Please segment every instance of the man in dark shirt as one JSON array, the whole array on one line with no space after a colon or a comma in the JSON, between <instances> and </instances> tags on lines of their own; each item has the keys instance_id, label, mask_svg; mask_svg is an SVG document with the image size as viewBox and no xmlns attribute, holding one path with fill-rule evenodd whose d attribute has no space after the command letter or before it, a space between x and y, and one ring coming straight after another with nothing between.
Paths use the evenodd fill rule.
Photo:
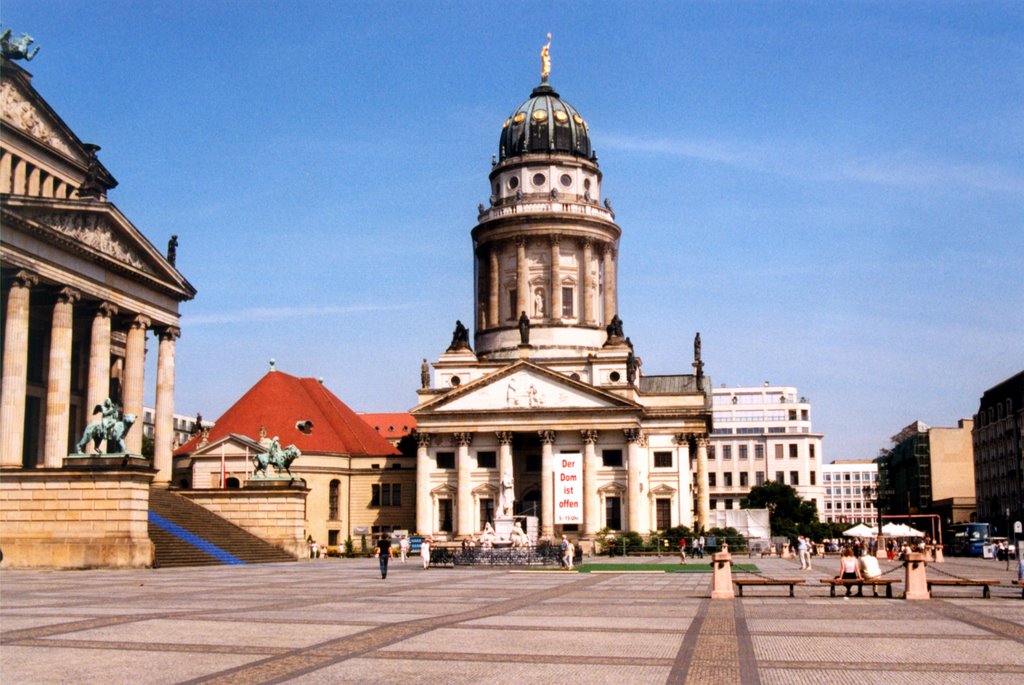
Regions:
<instances>
[{"instance_id":1,"label":"man in dark shirt","mask_svg":"<svg viewBox=\"0 0 1024 685\"><path fill-rule=\"evenodd\" d=\"M391 556L391 545L389 533L383 533L380 538L377 544L377 550L376 554L379 560L381 575L382 579L386 579L388 567L388 562Z\"/></svg>"}]
</instances>

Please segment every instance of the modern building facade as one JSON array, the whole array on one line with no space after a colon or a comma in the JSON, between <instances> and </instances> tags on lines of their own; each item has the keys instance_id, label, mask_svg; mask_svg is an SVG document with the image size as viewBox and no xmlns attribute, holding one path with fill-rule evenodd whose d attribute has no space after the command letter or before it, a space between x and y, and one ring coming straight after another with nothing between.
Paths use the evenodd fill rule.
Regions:
<instances>
[{"instance_id":1,"label":"modern building facade","mask_svg":"<svg viewBox=\"0 0 1024 685\"><path fill-rule=\"evenodd\" d=\"M824 489L823 505L820 512L821 521L829 523L846 523L853 524L862 522L869 526L877 525L876 488L878 477L878 466L873 460L859 459L833 461L821 467L822 478Z\"/></svg>"},{"instance_id":2,"label":"modern building facade","mask_svg":"<svg viewBox=\"0 0 1024 685\"><path fill-rule=\"evenodd\" d=\"M505 119L489 177L490 204L480 206L472 236L474 332L471 345L468 327L457 321L451 345L429 368L425 361L418 404L411 412L417 423L416 529L421 533L465 537L475 534L497 515L536 515L542 538L566 532L591 539L603 528L642 532L707 520L706 458L711 417L710 379L704 377L698 336L692 374L648 375L641 372L640 361L619 317L617 293L620 228L602 189L602 173L591 145L589 126L578 111L556 93L543 72L541 84Z\"/></svg>"},{"instance_id":3,"label":"modern building facade","mask_svg":"<svg viewBox=\"0 0 1024 685\"><path fill-rule=\"evenodd\" d=\"M0 207L3 229L0 239L3 335L2 408L0 415L0 468L60 468L87 424L94 422L93 409L109 397L123 406L124 412L142 418L145 383L155 383L155 485L166 485L170 479L173 442L175 341L180 335L179 305L197 293L176 267L174 237L165 255L106 197L118 183L98 159L99 146L81 140L33 87L31 73L4 57L0 90ZM156 336L157 378L145 379L146 346L149 335ZM127 452L140 453L142 430L127 432Z\"/></svg>"},{"instance_id":4,"label":"modern building facade","mask_svg":"<svg viewBox=\"0 0 1024 685\"><path fill-rule=\"evenodd\" d=\"M973 419L961 419L956 427L931 427L917 420L892 437L892 448L884 451L875 461L878 466L879 488L883 491L879 502L881 516L908 514L929 514L938 516L943 525L973 521L976 515L972 437Z\"/></svg>"},{"instance_id":5,"label":"modern building facade","mask_svg":"<svg viewBox=\"0 0 1024 685\"><path fill-rule=\"evenodd\" d=\"M1000 534L1006 536L1014 521L1024 521L1024 370L985 391L980 400L972 434L976 499L978 520L996 525Z\"/></svg>"},{"instance_id":6,"label":"modern building facade","mask_svg":"<svg viewBox=\"0 0 1024 685\"><path fill-rule=\"evenodd\" d=\"M822 450L822 435L813 431L810 401L798 394L796 387L765 384L761 386L735 387L722 386L713 389L713 425L708 456L708 476L712 510L739 508L752 487L771 481L791 485L803 499L815 504L823 521L824 485L821 478Z\"/></svg>"}]
</instances>

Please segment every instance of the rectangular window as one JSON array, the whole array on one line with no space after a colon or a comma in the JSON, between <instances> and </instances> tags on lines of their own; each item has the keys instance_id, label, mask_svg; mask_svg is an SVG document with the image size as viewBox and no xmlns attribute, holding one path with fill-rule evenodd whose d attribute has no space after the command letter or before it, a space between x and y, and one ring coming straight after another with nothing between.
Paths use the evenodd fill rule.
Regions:
<instances>
[{"instance_id":1,"label":"rectangular window","mask_svg":"<svg viewBox=\"0 0 1024 685\"><path fill-rule=\"evenodd\" d=\"M794 485L799 485L799 471L790 471L790 484L796 486Z\"/></svg>"},{"instance_id":2,"label":"rectangular window","mask_svg":"<svg viewBox=\"0 0 1024 685\"><path fill-rule=\"evenodd\" d=\"M724 499L725 505L725 509L730 510L734 508L733 505L733 499L729 498Z\"/></svg>"},{"instance_id":3,"label":"rectangular window","mask_svg":"<svg viewBox=\"0 0 1024 685\"><path fill-rule=\"evenodd\" d=\"M784 446L781 444L775 444L775 459L782 459L784 455Z\"/></svg>"},{"instance_id":4,"label":"rectangular window","mask_svg":"<svg viewBox=\"0 0 1024 685\"><path fill-rule=\"evenodd\" d=\"M723 460L732 460L732 452L731 445L724 445L722 451Z\"/></svg>"},{"instance_id":5,"label":"rectangular window","mask_svg":"<svg viewBox=\"0 0 1024 685\"><path fill-rule=\"evenodd\" d=\"M622 450L615 449L611 450L602 450L602 459L604 467L620 467L623 465L622 456Z\"/></svg>"},{"instance_id":6,"label":"rectangular window","mask_svg":"<svg viewBox=\"0 0 1024 685\"><path fill-rule=\"evenodd\" d=\"M389 484L385 484L380 486L380 493L381 491L380 500L380 506L385 507L391 506L391 488Z\"/></svg>"},{"instance_id":7,"label":"rectangular window","mask_svg":"<svg viewBox=\"0 0 1024 685\"><path fill-rule=\"evenodd\" d=\"M789 454L790 458L798 458L798 444L789 444Z\"/></svg>"},{"instance_id":8,"label":"rectangular window","mask_svg":"<svg viewBox=\"0 0 1024 685\"><path fill-rule=\"evenodd\" d=\"M518 296L518 292L516 288L509 289L509 311L508 320L516 320L520 314L517 310Z\"/></svg>"},{"instance_id":9,"label":"rectangular window","mask_svg":"<svg viewBox=\"0 0 1024 685\"><path fill-rule=\"evenodd\" d=\"M709 461L710 460L716 460L716 445L709 445L707 451Z\"/></svg>"},{"instance_id":10,"label":"rectangular window","mask_svg":"<svg viewBox=\"0 0 1024 685\"><path fill-rule=\"evenodd\" d=\"M494 514L494 500L490 498L484 498L479 501L480 528L483 528L485 523L491 522L493 526Z\"/></svg>"},{"instance_id":11,"label":"rectangular window","mask_svg":"<svg viewBox=\"0 0 1024 685\"><path fill-rule=\"evenodd\" d=\"M765 455L765 446L762 444L755 444L755 459L764 459Z\"/></svg>"},{"instance_id":12,"label":"rectangular window","mask_svg":"<svg viewBox=\"0 0 1024 685\"><path fill-rule=\"evenodd\" d=\"M723 474L724 484L725 487L732 487L733 483L733 475L730 471Z\"/></svg>"},{"instance_id":13,"label":"rectangular window","mask_svg":"<svg viewBox=\"0 0 1024 685\"><path fill-rule=\"evenodd\" d=\"M621 499L618 497L607 497L605 507L605 526L612 530L621 530Z\"/></svg>"},{"instance_id":14,"label":"rectangular window","mask_svg":"<svg viewBox=\"0 0 1024 685\"><path fill-rule=\"evenodd\" d=\"M562 287L562 318L574 318L574 288L570 287Z\"/></svg>"},{"instance_id":15,"label":"rectangular window","mask_svg":"<svg viewBox=\"0 0 1024 685\"><path fill-rule=\"evenodd\" d=\"M436 454L437 468L440 469L455 469L455 452L439 452Z\"/></svg>"},{"instance_id":16,"label":"rectangular window","mask_svg":"<svg viewBox=\"0 0 1024 685\"><path fill-rule=\"evenodd\" d=\"M482 451L477 453L477 462L478 468L496 468L496 462L497 456L495 451Z\"/></svg>"},{"instance_id":17,"label":"rectangular window","mask_svg":"<svg viewBox=\"0 0 1024 685\"><path fill-rule=\"evenodd\" d=\"M764 485L765 478L765 474L762 472L757 472L755 475L755 482L756 486L760 486Z\"/></svg>"},{"instance_id":18,"label":"rectangular window","mask_svg":"<svg viewBox=\"0 0 1024 685\"><path fill-rule=\"evenodd\" d=\"M783 471L775 471L775 481L781 484L785 484L785 475Z\"/></svg>"},{"instance_id":19,"label":"rectangular window","mask_svg":"<svg viewBox=\"0 0 1024 685\"><path fill-rule=\"evenodd\" d=\"M816 455L815 446L813 443L809 445L809 458L811 459L815 459Z\"/></svg>"},{"instance_id":20,"label":"rectangular window","mask_svg":"<svg viewBox=\"0 0 1024 685\"><path fill-rule=\"evenodd\" d=\"M717 474L712 472L708 474L708 483L710 487L716 487L716 476Z\"/></svg>"},{"instance_id":21,"label":"rectangular window","mask_svg":"<svg viewBox=\"0 0 1024 685\"><path fill-rule=\"evenodd\" d=\"M667 498L656 498L656 521L658 530L665 530L671 527L671 499Z\"/></svg>"},{"instance_id":22,"label":"rectangular window","mask_svg":"<svg viewBox=\"0 0 1024 685\"><path fill-rule=\"evenodd\" d=\"M831 481L831 474L827 473L823 475L823 481L827 483Z\"/></svg>"},{"instance_id":23,"label":"rectangular window","mask_svg":"<svg viewBox=\"0 0 1024 685\"><path fill-rule=\"evenodd\" d=\"M746 472L742 472L739 474L740 478L740 487L749 487L749 474Z\"/></svg>"},{"instance_id":24,"label":"rectangular window","mask_svg":"<svg viewBox=\"0 0 1024 685\"><path fill-rule=\"evenodd\" d=\"M371 484L371 499L370 506L380 506L381 498L381 488L379 484Z\"/></svg>"},{"instance_id":25,"label":"rectangular window","mask_svg":"<svg viewBox=\"0 0 1024 685\"><path fill-rule=\"evenodd\" d=\"M810 485L816 485L816 472L812 470L809 475L810 475Z\"/></svg>"},{"instance_id":26,"label":"rectangular window","mask_svg":"<svg viewBox=\"0 0 1024 685\"><path fill-rule=\"evenodd\" d=\"M831 510L832 508L832 503L830 502L826 502L825 505L825 509L827 510Z\"/></svg>"},{"instance_id":27,"label":"rectangular window","mask_svg":"<svg viewBox=\"0 0 1024 685\"><path fill-rule=\"evenodd\" d=\"M451 533L453 530L453 512L452 499L438 499L439 531Z\"/></svg>"},{"instance_id":28,"label":"rectangular window","mask_svg":"<svg viewBox=\"0 0 1024 685\"><path fill-rule=\"evenodd\" d=\"M396 483L391 485L391 498L392 506L397 507L401 507L401 484Z\"/></svg>"},{"instance_id":29,"label":"rectangular window","mask_svg":"<svg viewBox=\"0 0 1024 685\"><path fill-rule=\"evenodd\" d=\"M738 458L742 460L748 459L748 445L738 445Z\"/></svg>"},{"instance_id":30,"label":"rectangular window","mask_svg":"<svg viewBox=\"0 0 1024 685\"><path fill-rule=\"evenodd\" d=\"M672 468L672 453L668 451L658 451L654 453L654 468Z\"/></svg>"}]
</instances>

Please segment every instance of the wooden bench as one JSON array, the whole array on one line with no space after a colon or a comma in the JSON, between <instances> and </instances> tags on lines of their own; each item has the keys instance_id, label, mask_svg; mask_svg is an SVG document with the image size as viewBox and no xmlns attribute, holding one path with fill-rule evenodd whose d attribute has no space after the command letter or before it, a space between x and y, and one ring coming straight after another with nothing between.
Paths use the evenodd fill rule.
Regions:
<instances>
[{"instance_id":1,"label":"wooden bench","mask_svg":"<svg viewBox=\"0 0 1024 685\"><path fill-rule=\"evenodd\" d=\"M893 599L892 585L899 581L894 578L879 578L856 580L858 579L848 579L822 578L819 582L830 585L830 596L836 597L836 587L839 586L849 587L855 585L858 587L857 596L863 596L863 586L866 585L872 587L873 596L878 597L877 586L885 586L886 592L886 598Z\"/></svg>"},{"instance_id":2,"label":"wooden bench","mask_svg":"<svg viewBox=\"0 0 1024 685\"><path fill-rule=\"evenodd\" d=\"M990 598L990 586L1001 584L999 580L991 579L960 579L947 578L943 579L927 579L927 586L930 593L933 586L952 587L975 587L979 586L983 588L983 598Z\"/></svg>"},{"instance_id":3,"label":"wooden bench","mask_svg":"<svg viewBox=\"0 0 1024 685\"><path fill-rule=\"evenodd\" d=\"M743 586L789 586L789 597L795 597L794 588L796 584L803 584L806 580L802 578L778 579L780 578L734 578L732 582L737 586L739 592L739 596L743 598Z\"/></svg>"}]
</instances>

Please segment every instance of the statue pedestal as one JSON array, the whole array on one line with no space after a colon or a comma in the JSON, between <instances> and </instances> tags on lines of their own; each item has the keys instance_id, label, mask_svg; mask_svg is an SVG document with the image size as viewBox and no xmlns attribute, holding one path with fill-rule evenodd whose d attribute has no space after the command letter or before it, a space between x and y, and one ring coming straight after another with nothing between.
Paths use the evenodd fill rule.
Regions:
<instances>
[{"instance_id":1,"label":"statue pedestal","mask_svg":"<svg viewBox=\"0 0 1024 685\"><path fill-rule=\"evenodd\" d=\"M909 553L904 563L905 569L905 591L904 600L926 600L931 598L927 583L926 570L926 562L924 554L918 553Z\"/></svg>"},{"instance_id":2,"label":"statue pedestal","mask_svg":"<svg viewBox=\"0 0 1024 685\"><path fill-rule=\"evenodd\" d=\"M496 516L494 522L494 529L496 538L498 542L508 542L511 540L511 536L514 526L514 517Z\"/></svg>"},{"instance_id":3,"label":"statue pedestal","mask_svg":"<svg viewBox=\"0 0 1024 685\"><path fill-rule=\"evenodd\" d=\"M712 599L733 599L734 595L731 568L732 562L730 553L726 551L713 554L712 559L713 574L712 581Z\"/></svg>"},{"instance_id":4,"label":"statue pedestal","mask_svg":"<svg viewBox=\"0 0 1024 685\"><path fill-rule=\"evenodd\" d=\"M64 468L79 470L150 470L154 468L150 459L137 455L125 453L113 453L111 454L69 454L63 461Z\"/></svg>"},{"instance_id":5,"label":"statue pedestal","mask_svg":"<svg viewBox=\"0 0 1024 685\"><path fill-rule=\"evenodd\" d=\"M305 480L300 478L283 478L269 477L267 478L251 478L244 481L244 488L263 489L287 489L291 488L300 489L305 489L306 485Z\"/></svg>"}]
</instances>

